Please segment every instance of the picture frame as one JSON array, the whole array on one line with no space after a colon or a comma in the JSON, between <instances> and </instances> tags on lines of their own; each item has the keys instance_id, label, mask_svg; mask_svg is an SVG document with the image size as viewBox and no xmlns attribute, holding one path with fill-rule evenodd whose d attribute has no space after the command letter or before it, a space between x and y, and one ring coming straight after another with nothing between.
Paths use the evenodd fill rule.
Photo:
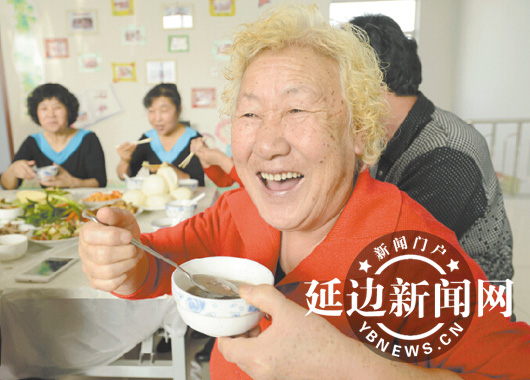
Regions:
<instances>
[{"instance_id":1,"label":"picture frame","mask_svg":"<svg viewBox=\"0 0 530 380\"><path fill-rule=\"evenodd\" d=\"M45 40L45 44L46 58L52 59L53 58L69 58L68 39L66 38L49 38Z\"/></svg>"},{"instance_id":2,"label":"picture frame","mask_svg":"<svg viewBox=\"0 0 530 380\"><path fill-rule=\"evenodd\" d=\"M214 40L214 45L212 51L215 60L222 61L229 61L230 59L230 50L233 44L233 41L229 40Z\"/></svg>"},{"instance_id":3,"label":"picture frame","mask_svg":"<svg viewBox=\"0 0 530 380\"><path fill-rule=\"evenodd\" d=\"M172 60L151 60L146 62L146 79L148 84L157 84L165 82L170 82L175 83L177 78L176 67L176 61Z\"/></svg>"},{"instance_id":4,"label":"picture frame","mask_svg":"<svg viewBox=\"0 0 530 380\"><path fill-rule=\"evenodd\" d=\"M172 35L168 36L168 52L189 52L189 36L187 35Z\"/></svg>"},{"instance_id":5,"label":"picture frame","mask_svg":"<svg viewBox=\"0 0 530 380\"><path fill-rule=\"evenodd\" d=\"M216 94L216 88L192 88L191 93L191 100L192 108L215 108L217 103Z\"/></svg>"},{"instance_id":6,"label":"picture frame","mask_svg":"<svg viewBox=\"0 0 530 380\"><path fill-rule=\"evenodd\" d=\"M70 34L97 33L98 27L97 14L97 10L77 10L73 11L67 11L67 28Z\"/></svg>"},{"instance_id":7,"label":"picture frame","mask_svg":"<svg viewBox=\"0 0 530 380\"><path fill-rule=\"evenodd\" d=\"M133 25L121 29L122 37L122 45L146 45L146 27L137 27Z\"/></svg>"},{"instance_id":8,"label":"picture frame","mask_svg":"<svg viewBox=\"0 0 530 380\"><path fill-rule=\"evenodd\" d=\"M137 82L136 73L136 66L135 62L118 63L112 62L113 80L115 82L124 82L122 81Z\"/></svg>"},{"instance_id":9,"label":"picture frame","mask_svg":"<svg viewBox=\"0 0 530 380\"><path fill-rule=\"evenodd\" d=\"M193 6L190 4L166 4L162 6L162 27L164 30L171 29L189 29L193 28Z\"/></svg>"},{"instance_id":10,"label":"picture frame","mask_svg":"<svg viewBox=\"0 0 530 380\"><path fill-rule=\"evenodd\" d=\"M79 55L78 59L78 63L79 71L83 73L99 72L103 71L102 62L102 57L100 53L85 53Z\"/></svg>"},{"instance_id":11,"label":"picture frame","mask_svg":"<svg viewBox=\"0 0 530 380\"><path fill-rule=\"evenodd\" d=\"M236 0L209 0L210 15L215 17L218 16L235 16L235 8Z\"/></svg>"},{"instance_id":12,"label":"picture frame","mask_svg":"<svg viewBox=\"0 0 530 380\"><path fill-rule=\"evenodd\" d=\"M112 13L113 16L120 16L133 15L134 13L134 0L109 0L111 1Z\"/></svg>"}]
</instances>

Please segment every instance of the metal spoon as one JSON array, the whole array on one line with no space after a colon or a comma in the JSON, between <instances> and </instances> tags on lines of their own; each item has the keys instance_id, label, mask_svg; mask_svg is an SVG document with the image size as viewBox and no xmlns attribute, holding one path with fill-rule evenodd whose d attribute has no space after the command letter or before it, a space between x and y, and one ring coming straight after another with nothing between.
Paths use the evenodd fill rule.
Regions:
<instances>
[{"instance_id":1,"label":"metal spoon","mask_svg":"<svg viewBox=\"0 0 530 380\"><path fill-rule=\"evenodd\" d=\"M185 274L189 279L191 283L207 293L206 297L211 298L239 297L238 292L238 287L230 281L214 276L203 274L191 274L182 268L177 264L139 241L133 238L130 243L147 252L173 266ZM89 210L84 210L82 216L95 222L107 226L109 225L99 220L93 212Z\"/></svg>"}]
</instances>

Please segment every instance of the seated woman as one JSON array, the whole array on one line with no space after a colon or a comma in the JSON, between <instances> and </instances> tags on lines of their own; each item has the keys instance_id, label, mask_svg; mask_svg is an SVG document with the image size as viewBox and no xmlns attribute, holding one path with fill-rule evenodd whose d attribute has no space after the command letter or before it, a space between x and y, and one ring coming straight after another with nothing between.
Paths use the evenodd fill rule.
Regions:
<instances>
[{"instance_id":1,"label":"seated woman","mask_svg":"<svg viewBox=\"0 0 530 380\"><path fill-rule=\"evenodd\" d=\"M211 148L207 146L203 139L194 139L191 143L190 149L199 159L206 175L219 187L229 187L238 182L239 186L243 186L235 168L232 158L217 149Z\"/></svg>"},{"instance_id":2,"label":"seated woman","mask_svg":"<svg viewBox=\"0 0 530 380\"><path fill-rule=\"evenodd\" d=\"M98 138L93 132L86 130L78 130L70 127L77 120L79 105L77 98L62 85L53 83L47 83L36 88L28 97L27 102L28 112L34 122L42 127L43 131L31 135L24 141L16 154L12 163L1 176L1 185L7 189L13 189L19 186L24 179L34 179L36 175L33 166L38 168L51 165L59 165L58 176L40 180L41 186L64 187L72 188L77 187L105 187L107 182L104 153Z\"/></svg>"},{"instance_id":3,"label":"seated woman","mask_svg":"<svg viewBox=\"0 0 530 380\"><path fill-rule=\"evenodd\" d=\"M153 138L149 144L136 145L128 142L122 144L116 149L121 158L117 168L118 176L124 180L124 175L135 176L141 168L144 161L152 165L156 165L165 162L171 165L176 172L179 179L193 178L199 180L199 186L204 186L204 172L198 158L193 157L188 165L182 169L176 168L190 153L190 144L191 140L202 136L197 132L179 121L181 110L181 98L176 85L168 83L162 83L157 85L148 92L144 98L143 103L148 112L148 119L153 128L142 135L140 139ZM155 167L149 170L156 172Z\"/></svg>"}]
</instances>

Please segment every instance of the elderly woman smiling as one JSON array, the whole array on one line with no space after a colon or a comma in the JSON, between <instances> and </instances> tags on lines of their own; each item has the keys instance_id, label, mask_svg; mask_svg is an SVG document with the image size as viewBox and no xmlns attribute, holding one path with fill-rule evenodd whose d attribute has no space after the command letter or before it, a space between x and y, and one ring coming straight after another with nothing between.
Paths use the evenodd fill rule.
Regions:
<instances>
[{"instance_id":1,"label":"elderly woman smiling","mask_svg":"<svg viewBox=\"0 0 530 380\"><path fill-rule=\"evenodd\" d=\"M1 176L1 183L4 188L11 189L20 186L22 180L36 178L32 166L42 167L54 164L60 166L57 177L40 180L41 186L66 187L105 187L107 182L104 155L99 139L93 132L86 130L78 130L70 127L76 120L78 115L79 103L76 97L66 88L60 84L49 83L36 87L28 97L27 102L28 112L35 123L42 127L42 131L31 135L24 141L14 158L13 162Z\"/></svg>"},{"instance_id":2,"label":"elderly woman smiling","mask_svg":"<svg viewBox=\"0 0 530 380\"><path fill-rule=\"evenodd\" d=\"M97 216L112 227L87 223L81 233L79 249L84 271L93 287L130 299L150 297L169 293L172 268L132 246L130 240L135 237L177 261L214 255L237 256L260 262L274 272L278 286L336 279L345 281L349 267L363 248L381 236L401 230L428 231L457 245L454 235L417 204L394 186L373 180L364 168L376 160L381 150L384 130L381 122L387 113L381 97L384 87L375 56L367 44L350 31L332 28L322 17L315 6L281 6L254 23L246 25L236 36L227 77L229 84L224 94L225 110L232 118L232 144L234 164L245 188L225 192L210 209L172 228L162 229L150 234L141 234L133 216L119 209L100 209ZM245 337L222 337L212 353L210 368L212 379L253 379L450 378L464 377L484 375L505 376L509 367L513 378L525 377L522 356L528 353L529 326L510 324L502 315L493 313L475 321L477 327L466 334L458 347L440 359L421 362L418 366L390 360L376 354L354 339L345 314L326 320L315 314L305 316L306 310L294 303L295 295L285 297L271 286L241 286L240 295L272 316L272 323L265 319ZM476 278L485 279L483 272L472 260L466 258ZM497 341L488 340L487 334L495 334ZM480 339L480 347L473 346Z\"/></svg>"}]
</instances>

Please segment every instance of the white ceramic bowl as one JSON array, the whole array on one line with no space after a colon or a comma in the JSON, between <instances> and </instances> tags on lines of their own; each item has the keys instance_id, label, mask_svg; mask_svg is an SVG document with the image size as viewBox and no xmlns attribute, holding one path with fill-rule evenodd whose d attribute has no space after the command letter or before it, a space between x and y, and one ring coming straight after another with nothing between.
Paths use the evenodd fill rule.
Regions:
<instances>
[{"instance_id":1,"label":"white ceramic bowl","mask_svg":"<svg viewBox=\"0 0 530 380\"><path fill-rule=\"evenodd\" d=\"M167 203L165 207L166 213L169 218L175 218L181 221L191 217L196 213L197 204L192 204L187 200L174 200Z\"/></svg>"},{"instance_id":2,"label":"white ceramic bowl","mask_svg":"<svg viewBox=\"0 0 530 380\"><path fill-rule=\"evenodd\" d=\"M8 234L6 235L0 235L0 261L4 261L13 260L22 257L26 253L28 246L28 239L26 235L20 234Z\"/></svg>"},{"instance_id":3,"label":"white ceramic bowl","mask_svg":"<svg viewBox=\"0 0 530 380\"><path fill-rule=\"evenodd\" d=\"M199 181L196 179L179 179L178 182L178 186L181 187L188 187L192 190L194 190L198 187Z\"/></svg>"},{"instance_id":4,"label":"white ceramic bowl","mask_svg":"<svg viewBox=\"0 0 530 380\"><path fill-rule=\"evenodd\" d=\"M15 219L19 217L23 213L23 209L20 207L17 207L13 208L0 208L0 220L4 220L7 221Z\"/></svg>"},{"instance_id":5,"label":"white ceramic bowl","mask_svg":"<svg viewBox=\"0 0 530 380\"><path fill-rule=\"evenodd\" d=\"M153 231L156 231L161 228L172 227L178 224L181 220L177 218L159 218L152 221L151 222L151 226Z\"/></svg>"},{"instance_id":6,"label":"white ceramic bowl","mask_svg":"<svg viewBox=\"0 0 530 380\"><path fill-rule=\"evenodd\" d=\"M128 190L140 190L142 189L142 185L146 177L128 177L125 179L126 185Z\"/></svg>"},{"instance_id":7,"label":"white ceramic bowl","mask_svg":"<svg viewBox=\"0 0 530 380\"><path fill-rule=\"evenodd\" d=\"M36 170L37 177L42 180L44 180L48 178L55 177L58 173L59 169L58 166L54 165L50 165L50 166L41 167L37 169Z\"/></svg>"},{"instance_id":8,"label":"white ceramic bowl","mask_svg":"<svg viewBox=\"0 0 530 380\"><path fill-rule=\"evenodd\" d=\"M191 285L187 277L178 270L175 270L172 275L172 293L177 305L177 309L184 322L195 330L214 337L227 336L232 336L244 333L256 326L265 314L240 298L234 299L209 299L196 296L187 292ZM191 274L207 274L222 277L230 280L239 281L250 284L273 284L274 277L270 270L255 261L241 258L220 256L189 260L181 266Z\"/></svg>"}]
</instances>

